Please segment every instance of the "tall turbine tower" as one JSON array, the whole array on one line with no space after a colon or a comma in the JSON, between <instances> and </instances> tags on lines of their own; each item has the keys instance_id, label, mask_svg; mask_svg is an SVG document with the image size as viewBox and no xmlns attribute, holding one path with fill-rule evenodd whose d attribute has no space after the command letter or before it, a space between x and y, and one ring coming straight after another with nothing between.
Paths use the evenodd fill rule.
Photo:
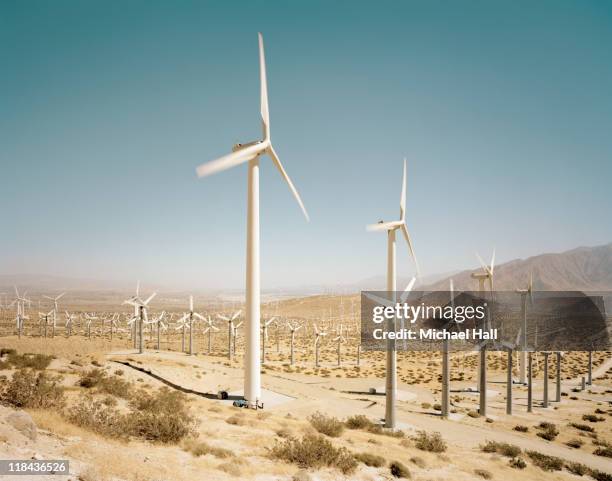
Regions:
<instances>
[{"instance_id":1,"label":"tall turbine tower","mask_svg":"<svg viewBox=\"0 0 612 481\"><path fill-rule=\"evenodd\" d=\"M239 165L248 161L247 216L246 290L245 316L246 320L246 343L244 389L244 396L250 407L256 407L261 395L260 354L260 270L259 227L259 157L267 154L272 160L292 192L308 221L308 214L296 189L280 161L271 142L266 73L263 38L259 32L260 84L261 111L263 139L243 144L235 144L231 154L201 165L197 169L197 177L205 177Z\"/></svg>"},{"instance_id":2,"label":"tall turbine tower","mask_svg":"<svg viewBox=\"0 0 612 481\"><path fill-rule=\"evenodd\" d=\"M373 231L386 231L388 236L387 269L387 291L394 294L396 290L396 262L395 258L396 248L396 231L400 229L407 243L411 255L415 263L417 274L419 273L418 265L408 230L405 221L406 187L406 161L404 158L404 163L402 183L402 188L400 200L400 219L397 221L385 222L381 221L376 224L368 225L366 230ZM387 346L386 369L386 388L385 427L394 429L396 424L395 419L395 411L397 384L397 380L396 365L397 363L395 339L387 339ZM389 330L395 331L395 319L389 319Z\"/></svg>"},{"instance_id":3,"label":"tall turbine tower","mask_svg":"<svg viewBox=\"0 0 612 481\"><path fill-rule=\"evenodd\" d=\"M516 289L516 292L521 295L521 312L523 324L522 329L522 349L519 354L519 382L524 385L526 382L526 375L527 353L526 349L527 341L527 301L531 305L533 305L533 276L531 273L528 285L526 289Z\"/></svg>"}]
</instances>

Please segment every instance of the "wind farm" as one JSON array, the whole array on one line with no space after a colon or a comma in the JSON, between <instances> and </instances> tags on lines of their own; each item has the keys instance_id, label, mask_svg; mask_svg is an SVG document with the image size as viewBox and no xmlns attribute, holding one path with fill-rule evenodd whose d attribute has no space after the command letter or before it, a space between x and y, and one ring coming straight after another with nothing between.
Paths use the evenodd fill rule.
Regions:
<instances>
[{"instance_id":1,"label":"wind farm","mask_svg":"<svg viewBox=\"0 0 612 481\"><path fill-rule=\"evenodd\" d=\"M96 149L124 158L77 169L66 159L72 189L62 189L66 216L44 221L43 236L27 237L34 208L26 201L16 209L6 263L16 274L0 271L0 456L4 460L69 460L68 478L51 471L40 478L91 481L228 480L276 481L391 480L612 480L612 248L604 222L589 223L584 196L571 208L554 206L558 187L544 181L537 162L506 164L474 137L459 135L477 109L454 119L449 112L468 98L446 88L423 101L434 82L392 74L391 63L404 64L397 49L385 54L372 34L360 36L362 52L355 63L350 39L323 48L320 38L296 41L289 32L238 36L245 44L213 37L195 57L194 31L185 17L186 30L171 30L181 38L144 47L138 65L147 72L148 84L123 74L120 87L157 99L143 119L162 126L156 135L146 134L142 164L129 163L135 145L96 141ZM140 107L136 95L119 111L95 102L109 129L124 132L134 124L127 110ZM399 316L408 305L446 309L453 315ZM479 119L480 130L510 151L492 119ZM60 175L50 174L56 184L32 194L59 197ZM130 72L131 49L113 60L122 72ZM442 331L419 344L403 332ZM418 123L425 122L453 135L423 134ZM176 20L165 14L153 28L167 28ZM458 335L462 330L482 333L468 343ZM92 202L89 216L78 215L80 202ZM56 258L63 242L72 246L59 264ZM578 174L559 161L560 176ZM177 40L191 46L181 54L172 47ZM469 310L484 313L476 319L458 317ZM95 82L119 82L111 72ZM181 117L172 110L177 98L182 98ZM52 235L54 223L63 228L64 236ZM343 89L326 92L341 77ZM414 56L434 71L441 66ZM328 47L336 60L323 64ZM374 343L371 329L386 333ZM206 64L206 76L200 77L199 62ZM481 335L501 331L499 339ZM7 479L26 479L9 471Z\"/></svg>"}]
</instances>

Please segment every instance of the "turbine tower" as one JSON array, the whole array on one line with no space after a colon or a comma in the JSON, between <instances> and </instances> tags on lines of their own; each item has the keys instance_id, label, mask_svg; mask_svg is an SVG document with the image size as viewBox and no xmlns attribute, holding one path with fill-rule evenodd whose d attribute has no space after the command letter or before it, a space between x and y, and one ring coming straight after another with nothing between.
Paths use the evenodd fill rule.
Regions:
<instances>
[{"instance_id":1,"label":"turbine tower","mask_svg":"<svg viewBox=\"0 0 612 481\"><path fill-rule=\"evenodd\" d=\"M400 229L408 245L409 251L415 263L417 274L419 274L419 269L410 237L405 221L406 187L406 159L404 159L404 164L402 182L402 188L400 200L400 219L396 221L386 222L381 221L376 224L368 225L366 230L373 231L386 231L388 236L387 269L387 290L394 298L396 289L396 261L395 257L396 249L396 231ZM397 384L397 379L396 366L397 362L396 349L396 343L395 339L387 339L387 346L386 369L386 385L385 392L386 396L385 417L385 427L392 429L396 427L395 416L395 411ZM395 331L395 319L389 319L389 331ZM394 305L396 299L392 299Z\"/></svg>"},{"instance_id":2,"label":"turbine tower","mask_svg":"<svg viewBox=\"0 0 612 481\"><path fill-rule=\"evenodd\" d=\"M307 219L308 215L296 188L286 172L271 142L266 72L263 37L259 32L260 92L263 139L243 144L235 144L231 154L201 165L197 169L198 178L208 176L244 163L248 163L247 212L246 294L245 316L246 324L246 341L244 391L244 397L250 407L256 407L261 397L260 350L260 276L259 221L259 158L266 154L271 158L279 172L284 179Z\"/></svg>"},{"instance_id":3,"label":"turbine tower","mask_svg":"<svg viewBox=\"0 0 612 481\"><path fill-rule=\"evenodd\" d=\"M522 349L519 354L519 382L524 385L526 382L526 375L527 353L526 349L527 341L527 302L528 300L530 305L533 305L533 276L531 273L528 285L526 289L516 289L516 292L521 295L521 311L523 324L522 329Z\"/></svg>"}]
</instances>

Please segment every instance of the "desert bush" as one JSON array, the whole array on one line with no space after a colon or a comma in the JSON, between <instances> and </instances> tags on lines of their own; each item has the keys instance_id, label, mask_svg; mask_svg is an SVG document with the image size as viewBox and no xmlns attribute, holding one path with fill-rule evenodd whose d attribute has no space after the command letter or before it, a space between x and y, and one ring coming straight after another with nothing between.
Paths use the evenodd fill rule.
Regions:
<instances>
[{"instance_id":1,"label":"desert bush","mask_svg":"<svg viewBox=\"0 0 612 481\"><path fill-rule=\"evenodd\" d=\"M596 422L601 422L605 421L605 418L592 414L585 414L582 416L582 420L595 423Z\"/></svg>"},{"instance_id":2,"label":"desert bush","mask_svg":"<svg viewBox=\"0 0 612 481\"><path fill-rule=\"evenodd\" d=\"M510 467L517 469L525 469L527 465L525 461L520 457L516 457L511 459L510 459L509 463Z\"/></svg>"},{"instance_id":3,"label":"desert bush","mask_svg":"<svg viewBox=\"0 0 612 481\"><path fill-rule=\"evenodd\" d=\"M330 437L340 437L344 430L344 425L341 421L334 417L326 416L324 413L317 412L312 414L308 419L310 423L318 432L326 435Z\"/></svg>"},{"instance_id":4,"label":"desert bush","mask_svg":"<svg viewBox=\"0 0 612 481\"><path fill-rule=\"evenodd\" d=\"M567 441L565 444L569 447L573 448L578 449L584 444L582 440L577 439L574 439Z\"/></svg>"},{"instance_id":5,"label":"desert bush","mask_svg":"<svg viewBox=\"0 0 612 481\"><path fill-rule=\"evenodd\" d=\"M127 423L130 434L144 439L166 443L177 442L193 433L195 425L195 421L186 405L186 397L183 393L171 390L165 386L152 394L142 390L138 391L130 400L131 411Z\"/></svg>"},{"instance_id":6,"label":"desert bush","mask_svg":"<svg viewBox=\"0 0 612 481\"><path fill-rule=\"evenodd\" d=\"M368 466L373 467L382 467L386 464L386 460L381 456L369 453L359 453L354 455L355 459L360 462Z\"/></svg>"},{"instance_id":7,"label":"desert bush","mask_svg":"<svg viewBox=\"0 0 612 481\"><path fill-rule=\"evenodd\" d=\"M40 354L19 354L12 349L7 358L8 363L18 369L29 368L37 370L45 370L53 359L53 356Z\"/></svg>"},{"instance_id":8,"label":"desert bush","mask_svg":"<svg viewBox=\"0 0 612 481\"><path fill-rule=\"evenodd\" d=\"M292 437L293 435L291 430L286 427L283 427L276 430L276 434L278 437L286 439Z\"/></svg>"},{"instance_id":9,"label":"desert bush","mask_svg":"<svg viewBox=\"0 0 612 481\"><path fill-rule=\"evenodd\" d=\"M532 451L528 450L526 453L530 458L535 465L546 471L558 471L562 469L564 465L564 461L558 457L550 456L541 453L536 451Z\"/></svg>"},{"instance_id":10,"label":"desert bush","mask_svg":"<svg viewBox=\"0 0 612 481\"><path fill-rule=\"evenodd\" d=\"M508 443L492 441L488 441L480 447L483 452L493 453L497 453L507 457L514 458L520 455L522 451L521 451L520 447Z\"/></svg>"},{"instance_id":11,"label":"desert bush","mask_svg":"<svg viewBox=\"0 0 612 481\"><path fill-rule=\"evenodd\" d=\"M572 422L571 424L570 422L570 426L581 431L593 433L595 430L593 427L585 424L576 423Z\"/></svg>"},{"instance_id":12,"label":"desert bush","mask_svg":"<svg viewBox=\"0 0 612 481\"><path fill-rule=\"evenodd\" d=\"M405 438L405 434L402 430L389 429L385 429L382 425L373 423L367 428L367 431L374 434L383 435L396 438Z\"/></svg>"},{"instance_id":13,"label":"desert bush","mask_svg":"<svg viewBox=\"0 0 612 481\"><path fill-rule=\"evenodd\" d=\"M528 432L529 430L528 426L521 425L518 425L514 426L513 430L519 432Z\"/></svg>"},{"instance_id":14,"label":"desert bush","mask_svg":"<svg viewBox=\"0 0 612 481\"><path fill-rule=\"evenodd\" d=\"M12 379L0 393L0 400L5 404L20 408L61 408L64 404L64 389L60 384L62 378L58 376L51 376L42 371L37 373L30 369L20 369L14 373Z\"/></svg>"},{"instance_id":15,"label":"desert bush","mask_svg":"<svg viewBox=\"0 0 612 481\"><path fill-rule=\"evenodd\" d=\"M411 473L405 465L398 461L394 461L390 463L390 471L393 476L397 478L411 478Z\"/></svg>"},{"instance_id":16,"label":"desert bush","mask_svg":"<svg viewBox=\"0 0 612 481\"><path fill-rule=\"evenodd\" d=\"M416 456L414 456L410 458L410 461L418 467L422 469L426 468L427 465L424 459L420 457Z\"/></svg>"},{"instance_id":17,"label":"desert bush","mask_svg":"<svg viewBox=\"0 0 612 481\"><path fill-rule=\"evenodd\" d=\"M434 452L438 453L446 451L447 446L445 441L441 436L439 432L435 432L431 434L427 433L427 432L423 430L418 432L413 438L416 447L421 450L430 452Z\"/></svg>"},{"instance_id":18,"label":"desert bush","mask_svg":"<svg viewBox=\"0 0 612 481\"><path fill-rule=\"evenodd\" d=\"M591 470L589 474L592 477L597 481L612 481L612 474L611 474L596 470Z\"/></svg>"},{"instance_id":19,"label":"desert bush","mask_svg":"<svg viewBox=\"0 0 612 481\"><path fill-rule=\"evenodd\" d=\"M244 426L248 424L247 420L241 415L236 414L231 416L225 420L228 424L240 426Z\"/></svg>"},{"instance_id":20,"label":"desert bush","mask_svg":"<svg viewBox=\"0 0 612 481\"><path fill-rule=\"evenodd\" d=\"M102 435L113 438L127 438L129 434L127 431L127 417L123 415L114 407L105 405L102 400L95 399L91 393L83 393L79 399L64 415L70 422L78 426L85 428Z\"/></svg>"},{"instance_id":21,"label":"desert bush","mask_svg":"<svg viewBox=\"0 0 612 481\"><path fill-rule=\"evenodd\" d=\"M589 473L589 468L583 464L574 462L569 462L571 463L566 463L565 468L573 474L580 476L582 476Z\"/></svg>"},{"instance_id":22,"label":"desert bush","mask_svg":"<svg viewBox=\"0 0 612 481\"><path fill-rule=\"evenodd\" d=\"M316 434L307 434L301 439L295 439L291 438L277 443L274 447L270 449L270 454L271 458L280 459L295 464L302 468L312 468L317 469L325 466L335 468L346 474L352 473L357 468L357 462L352 454L345 448L337 448L327 439L324 436Z\"/></svg>"},{"instance_id":23,"label":"desert bush","mask_svg":"<svg viewBox=\"0 0 612 481\"><path fill-rule=\"evenodd\" d=\"M105 377L99 382L98 386L98 390L101 392L125 399L129 399L130 395L130 389L132 385L127 381L117 376L111 376L109 377Z\"/></svg>"},{"instance_id":24,"label":"desert bush","mask_svg":"<svg viewBox=\"0 0 612 481\"><path fill-rule=\"evenodd\" d=\"M612 447L610 446L601 446L603 447L599 447L592 453L598 456L602 456L605 457L612 458Z\"/></svg>"},{"instance_id":25,"label":"desert bush","mask_svg":"<svg viewBox=\"0 0 612 481\"><path fill-rule=\"evenodd\" d=\"M95 387L99 384L101 380L105 378L106 376L105 372L97 368L93 368L93 369L83 372L79 378L78 385L85 388L91 388Z\"/></svg>"},{"instance_id":26,"label":"desert bush","mask_svg":"<svg viewBox=\"0 0 612 481\"><path fill-rule=\"evenodd\" d=\"M487 470L483 469L475 469L474 472L476 475L482 478L487 480L492 479L493 476L491 472Z\"/></svg>"},{"instance_id":27,"label":"desert bush","mask_svg":"<svg viewBox=\"0 0 612 481\"><path fill-rule=\"evenodd\" d=\"M555 439L558 436L559 432L555 424L548 422L541 422L537 428L541 430L536 435L546 440L551 441Z\"/></svg>"},{"instance_id":28,"label":"desert bush","mask_svg":"<svg viewBox=\"0 0 612 481\"><path fill-rule=\"evenodd\" d=\"M0 348L0 357L12 355L16 354L16 350L15 349L7 348Z\"/></svg>"},{"instance_id":29,"label":"desert bush","mask_svg":"<svg viewBox=\"0 0 612 481\"><path fill-rule=\"evenodd\" d=\"M471 410L469 411L468 411L467 415L472 418L477 418L479 417L479 413L477 411Z\"/></svg>"},{"instance_id":30,"label":"desert bush","mask_svg":"<svg viewBox=\"0 0 612 481\"><path fill-rule=\"evenodd\" d=\"M346 419L345 424L347 428L352 429L365 429L369 428L373 424L367 416L363 415L355 415Z\"/></svg>"},{"instance_id":31,"label":"desert bush","mask_svg":"<svg viewBox=\"0 0 612 481\"><path fill-rule=\"evenodd\" d=\"M228 458L233 456L232 451L224 448L212 446L205 442L199 442L193 439L187 439L183 445L183 449L189 452L197 457L210 454L218 458Z\"/></svg>"}]
</instances>

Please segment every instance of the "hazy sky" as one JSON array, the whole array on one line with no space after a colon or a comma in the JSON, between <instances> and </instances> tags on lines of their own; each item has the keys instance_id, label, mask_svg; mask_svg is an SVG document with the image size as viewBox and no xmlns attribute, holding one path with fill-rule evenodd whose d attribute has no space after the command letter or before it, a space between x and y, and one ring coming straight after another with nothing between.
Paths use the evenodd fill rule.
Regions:
<instances>
[{"instance_id":1,"label":"hazy sky","mask_svg":"<svg viewBox=\"0 0 612 481\"><path fill-rule=\"evenodd\" d=\"M0 2L0 206L0 273L36 273L200 286L243 286L245 257L246 165L199 181L194 170L197 165L227 153L232 144L260 137L257 31L262 31L266 42L272 135L277 150L313 219L308 224L268 157L262 160L261 183L262 286L350 283L385 272L386 235L365 232L365 224L397 217L403 156L408 158L408 223L424 275L475 266L475 249L487 257L496 245L499 261L612 241L612 170L612 3L605 1L299 2L11 1ZM400 241L398 273L411 276L413 268Z\"/></svg>"}]
</instances>

